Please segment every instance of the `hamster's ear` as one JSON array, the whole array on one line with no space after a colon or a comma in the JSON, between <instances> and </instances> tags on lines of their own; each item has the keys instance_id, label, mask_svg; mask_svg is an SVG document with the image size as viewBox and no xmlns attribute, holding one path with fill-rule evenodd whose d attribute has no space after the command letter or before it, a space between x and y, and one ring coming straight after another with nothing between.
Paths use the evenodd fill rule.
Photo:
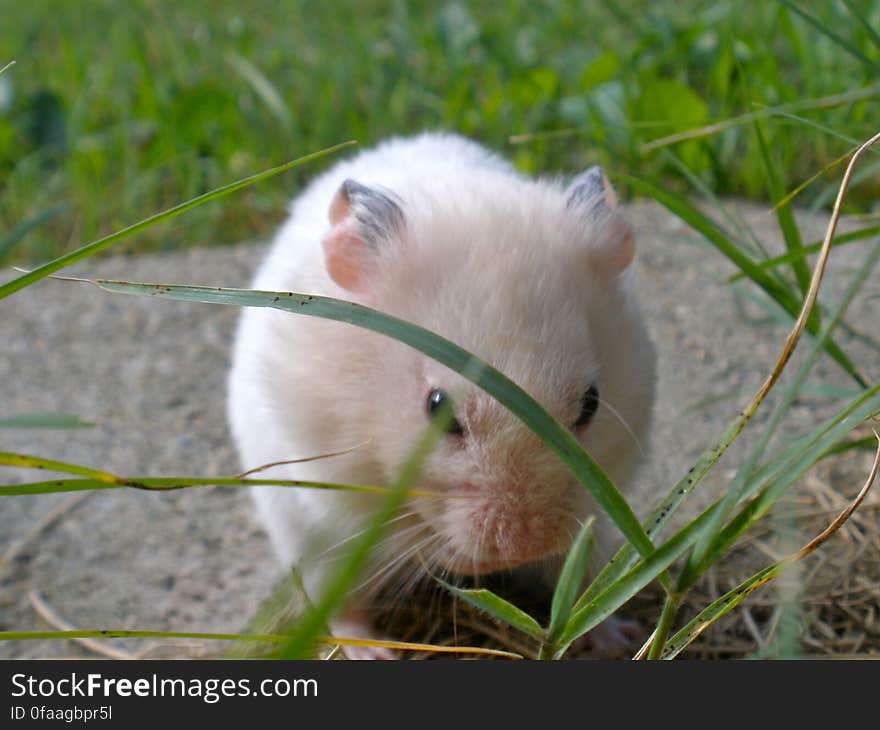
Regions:
<instances>
[{"instance_id":1,"label":"hamster's ear","mask_svg":"<svg viewBox=\"0 0 880 730\"><path fill-rule=\"evenodd\" d=\"M581 218L584 223L599 234L597 239L589 242L591 259L601 273L615 278L628 268L634 258L635 248L633 233L627 223L619 216L617 196L601 167L595 166L578 175L572 182L566 193L566 207Z\"/></svg>"},{"instance_id":2,"label":"hamster's ear","mask_svg":"<svg viewBox=\"0 0 880 730\"><path fill-rule=\"evenodd\" d=\"M342 184L333 198L328 213L331 229L322 241L323 245L327 270L333 280L346 290L360 292L367 289L372 275L378 270L381 247L393 237L401 233L404 223L404 216L398 204L386 193L363 185L348 178Z\"/></svg>"}]
</instances>

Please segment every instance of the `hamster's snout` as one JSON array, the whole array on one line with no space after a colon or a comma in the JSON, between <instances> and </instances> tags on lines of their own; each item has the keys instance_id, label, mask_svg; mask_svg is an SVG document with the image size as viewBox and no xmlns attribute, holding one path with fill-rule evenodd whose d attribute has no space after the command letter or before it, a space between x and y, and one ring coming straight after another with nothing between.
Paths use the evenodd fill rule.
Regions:
<instances>
[{"instance_id":1,"label":"hamster's snout","mask_svg":"<svg viewBox=\"0 0 880 730\"><path fill-rule=\"evenodd\" d=\"M442 530L448 538L449 554L446 567L456 572L483 574L514 567L566 552L578 528L578 513L575 506L559 499L550 505L540 495L541 487L534 487L530 496L518 490L508 490L506 496L482 496L474 500L456 500L457 504L450 506L443 522Z\"/></svg>"}]
</instances>

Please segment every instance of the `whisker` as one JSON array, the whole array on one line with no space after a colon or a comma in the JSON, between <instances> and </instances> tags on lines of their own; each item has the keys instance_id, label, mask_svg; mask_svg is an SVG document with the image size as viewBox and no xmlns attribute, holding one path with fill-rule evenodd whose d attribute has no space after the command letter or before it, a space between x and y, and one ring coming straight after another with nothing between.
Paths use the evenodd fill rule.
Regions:
<instances>
[{"instance_id":1,"label":"whisker","mask_svg":"<svg viewBox=\"0 0 880 730\"><path fill-rule=\"evenodd\" d=\"M371 528L369 526L357 531L338 542L327 548L315 557L317 559L325 557L329 553L336 550L349 542L358 538L365 534ZM383 527L387 527L392 524L406 518L412 517L417 515L416 511L411 511L400 514L389 519L383 523ZM403 529L410 529L409 527Z\"/></svg>"},{"instance_id":2,"label":"whisker","mask_svg":"<svg viewBox=\"0 0 880 730\"><path fill-rule=\"evenodd\" d=\"M385 583L381 590L381 612L384 624L395 626L402 616L405 626L418 625L427 626L429 616L441 615L437 609L442 589L440 585L433 580L434 574L429 564L435 562L435 556L443 549L444 535L434 533L410 547L414 549L416 557L396 566L396 572ZM416 604L406 599L413 596L417 598ZM425 642L426 636L419 639ZM429 552L427 557L423 554Z\"/></svg>"},{"instance_id":3,"label":"whisker","mask_svg":"<svg viewBox=\"0 0 880 730\"><path fill-rule=\"evenodd\" d=\"M605 399L600 397L599 399L600 405L606 406L611 413L615 416L630 436L635 444L641 456L645 455L643 447L635 432L618 411Z\"/></svg>"},{"instance_id":4,"label":"whisker","mask_svg":"<svg viewBox=\"0 0 880 730\"><path fill-rule=\"evenodd\" d=\"M436 536L432 533L404 550L386 564L382 565L358 585L354 588L354 592L358 592L371 583L378 582L381 577L392 571L421 547L426 544L435 539Z\"/></svg>"},{"instance_id":5,"label":"whisker","mask_svg":"<svg viewBox=\"0 0 880 730\"><path fill-rule=\"evenodd\" d=\"M376 571L354 588L350 589L349 593L355 593L363 588L368 583L375 579L380 573L384 572L382 555L393 551L394 556L399 553L401 540L405 541L416 535L424 529L423 525L413 525L386 535L374 546L373 558L370 565L377 568ZM333 571L339 563L345 559L346 555L344 551L334 555L329 555L325 551L323 560L317 561L313 564L317 569Z\"/></svg>"}]
</instances>

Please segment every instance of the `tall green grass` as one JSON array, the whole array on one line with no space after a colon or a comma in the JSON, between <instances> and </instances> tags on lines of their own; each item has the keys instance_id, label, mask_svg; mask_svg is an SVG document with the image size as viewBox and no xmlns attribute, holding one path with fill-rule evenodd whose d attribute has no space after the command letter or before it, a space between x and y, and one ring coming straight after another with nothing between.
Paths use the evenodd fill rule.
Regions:
<instances>
[{"instance_id":1,"label":"tall green grass","mask_svg":"<svg viewBox=\"0 0 880 730\"><path fill-rule=\"evenodd\" d=\"M92 0L86 4L38 0L4 4L0 26L0 64L17 59L17 68L0 79L0 257L25 262L53 258L86 240L98 239L142 217L143 210L161 210L290 157L293 150L318 150L352 137L366 144L386 136L431 127L458 130L510 155L526 172L576 171L594 162L681 191L686 190L674 166L652 142L718 121L725 130L676 144L675 150L694 175L720 195L776 197L757 137L739 115L770 114L762 130L777 165L779 187L788 190L847 151L847 142L822 131L829 128L848 138L867 138L875 117L878 7L868 1L750 3L748 13L737 0L668 0L619 3L566 0L508 3L347 0L332 3L216 0L209 8L196 0ZM248 188L233 207L203 207L172 225L155 227L126 245L141 251L262 238L274 230L301 175L294 172L283 185ZM821 204L834 182L822 180L806 189L800 204ZM877 195L877 184L867 179L850 193L850 202L867 204ZM781 115L796 112L818 126L809 126Z\"/></svg>"}]
</instances>

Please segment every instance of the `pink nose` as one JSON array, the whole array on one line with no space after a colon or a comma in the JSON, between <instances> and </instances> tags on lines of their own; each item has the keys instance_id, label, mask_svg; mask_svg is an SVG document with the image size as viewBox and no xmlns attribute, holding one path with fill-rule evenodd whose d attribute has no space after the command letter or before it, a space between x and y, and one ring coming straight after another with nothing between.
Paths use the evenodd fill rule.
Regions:
<instances>
[{"instance_id":1,"label":"pink nose","mask_svg":"<svg viewBox=\"0 0 880 730\"><path fill-rule=\"evenodd\" d=\"M518 563L535 560L557 551L560 540L560 525L554 525L539 514L530 513L518 508L514 505L491 508L474 516L474 525L478 543L488 556Z\"/></svg>"}]
</instances>

